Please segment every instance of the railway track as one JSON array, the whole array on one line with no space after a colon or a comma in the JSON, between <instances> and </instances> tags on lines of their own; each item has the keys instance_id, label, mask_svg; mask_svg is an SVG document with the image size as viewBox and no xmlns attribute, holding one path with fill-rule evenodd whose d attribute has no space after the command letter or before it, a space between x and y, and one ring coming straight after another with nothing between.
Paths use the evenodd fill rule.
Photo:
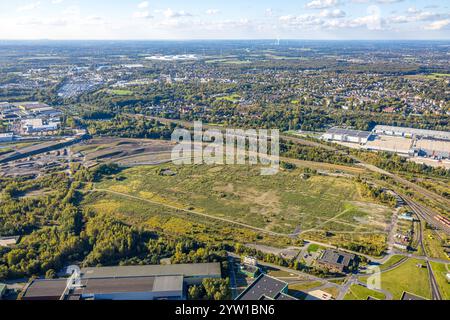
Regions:
<instances>
[{"instance_id":1,"label":"railway track","mask_svg":"<svg viewBox=\"0 0 450 320\"><path fill-rule=\"evenodd\" d=\"M403 199L408 205L418 216L431 225L436 228L442 230L447 234L450 234L450 225L444 223L442 219L443 217L436 213L418 204L411 199L405 196L402 196Z\"/></svg>"},{"instance_id":2,"label":"railway track","mask_svg":"<svg viewBox=\"0 0 450 320\"><path fill-rule=\"evenodd\" d=\"M432 300L442 300L442 297L431 265L423 241L423 228L422 221L421 219L419 229L419 243L422 249L422 251L425 256L428 271L429 279L430 286L432 295ZM413 210L419 216L426 221L425 216L433 220L430 216L430 212L426 213L426 211L417 204L412 201L412 200L404 198L406 202Z\"/></svg>"}]
</instances>

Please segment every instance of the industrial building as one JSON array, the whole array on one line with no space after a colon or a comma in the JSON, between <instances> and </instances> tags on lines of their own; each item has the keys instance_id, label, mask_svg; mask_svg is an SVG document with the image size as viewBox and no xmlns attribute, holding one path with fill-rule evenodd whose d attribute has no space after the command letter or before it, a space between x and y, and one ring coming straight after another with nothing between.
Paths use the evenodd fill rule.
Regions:
<instances>
[{"instance_id":1,"label":"industrial building","mask_svg":"<svg viewBox=\"0 0 450 320\"><path fill-rule=\"evenodd\" d=\"M441 159L446 158L446 159L450 158L450 141L441 140L425 139L419 139L415 142L414 149L414 153L418 155L418 156L427 157L437 158Z\"/></svg>"},{"instance_id":2,"label":"industrial building","mask_svg":"<svg viewBox=\"0 0 450 320\"><path fill-rule=\"evenodd\" d=\"M87 268L81 269L79 275L73 273L71 278L50 280L42 279L33 280L27 285L22 294L22 300L182 300L186 298L186 290L187 286L199 284L206 278L221 278L221 270L220 263L208 263L204 264L160 265Z\"/></svg>"},{"instance_id":3,"label":"industrial building","mask_svg":"<svg viewBox=\"0 0 450 320\"><path fill-rule=\"evenodd\" d=\"M435 139L450 140L450 132L445 131L441 131L418 129L413 128L390 126L378 125L374 128L373 133L377 134L394 136L398 136L410 138L428 138Z\"/></svg>"},{"instance_id":4,"label":"industrial building","mask_svg":"<svg viewBox=\"0 0 450 320\"><path fill-rule=\"evenodd\" d=\"M317 260L316 263L320 266L328 269L335 272L347 272L353 266L357 263L356 259L356 255L340 251L328 249L327 248Z\"/></svg>"},{"instance_id":5,"label":"industrial building","mask_svg":"<svg viewBox=\"0 0 450 320\"><path fill-rule=\"evenodd\" d=\"M20 238L20 236L11 236L9 237L0 237L0 247L10 247L16 245Z\"/></svg>"},{"instance_id":6,"label":"industrial building","mask_svg":"<svg viewBox=\"0 0 450 320\"><path fill-rule=\"evenodd\" d=\"M265 274L261 274L255 281L236 298L236 300L245 301L277 300L298 300L293 297L288 295L288 283L285 282L272 277Z\"/></svg>"},{"instance_id":7,"label":"industrial building","mask_svg":"<svg viewBox=\"0 0 450 320\"><path fill-rule=\"evenodd\" d=\"M324 140L331 141L335 141L355 143L364 144L368 141L371 135L371 132L354 130L347 129L335 127L328 130L322 137Z\"/></svg>"},{"instance_id":8,"label":"industrial building","mask_svg":"<svg viewBox=\"0 0 450 320\"><path fill-rule=\"evenodd\" d=\"M46 132L54 131L58 130L59 122L55 122L49 121L44 122L43 119L39 119L38 118L34 119L29 119L22 121L22 129L25 134L41 133Z\"/></svg>"},{"instance_id":9,"label":"industrial building","mask_svg":"<svg viewBox=\"0 0 450 320\"><path fill-rule=\"evenodd\" d=\"M414 152L412 148L413 143L413 139L403 137L395 136L377 135L372 139L365 144L364 147L365 149L375 151L384 151L391 152L403 155L412 155Z\"/></svg>"},{"instance_id":10,"label":"industrial building","mask_svg":"<svg viewBox=\"0 0 450 320\"><path fill-rule=\"evenodd\" d=\"M409 300L413 301L414 300L426 300L425 298L412 294L408 292L403 292L401 300L407 300L405 301Z\"/></svg>"},{"instance_id":11,"label":"industrial building","mask_svg":"<svg viewBox=\"0 0 450 320\"><path fill-rule=\"evenodd\" d=\"M0 133L0 142L9 142L13 141L14 138L14 134L11 132L7 133Z\"/></svg>"}]
</instances>

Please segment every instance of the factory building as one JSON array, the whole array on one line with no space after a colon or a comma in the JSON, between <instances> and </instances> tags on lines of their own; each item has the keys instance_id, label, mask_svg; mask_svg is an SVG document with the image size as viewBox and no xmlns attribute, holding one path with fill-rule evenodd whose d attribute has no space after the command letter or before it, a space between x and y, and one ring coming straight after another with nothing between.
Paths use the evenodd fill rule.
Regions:
<instances>
[{"instance_id":1,"label":"factory building","mask_svg":"<svg viewBox=\"0 0 450 320\"><path fill-rule=\"evenodd\" d=\"M419 129L402 127L378 125L374 128L373 133L375 134L404 137L411 138L426 138L446 140L450 140L450 132L444 131L440 131Z\"/></svg>"},{"instance_id":2,"label":"factory building","mask_svg":"<svg viewBox=\"0 0 450 320\"><path fill-rule=\"evenodd\" d=\"M367 143L371 135L371 132L354 130L347 129L335 127L328 130L322 137L324 140L331 141L336 141L363 144Z\"/></svg>"},{"instance_id":3,"label":"factory building","mask_svg":"<svg viewBox=\"0 0 450 320\"><path fill-rule=\"evenodd\" d=\"M40 279L33 280L27 285L22 294L22 300L163 300L182 300L186 298L186 290L187 286L200 284L205 278L221 278L221 268L220 263L207 263L203 264L161 265L85 268L80 270L79 274L74 273L70 279L56 279L52 280Z\"/></svg>"},{"instance_id":4,"label":"factory building","mask_svg":"<svg viewBox=\"0 0 450 320\"><path fill-rule=\"evenodd\" d=\"M288 283L272 277L265 274L261 274L255 281L236 298L236 300L245 301L251 301L274 300L297 300L297 299L288 295Z\"/></svg>"},{"instance_id":5,"label":"factory building","mask_svg":"<svg viewBox=\"0 0 450 320\"><path fill-rule=\"evenodd\" d=\"M7 133L0 133L0 142L9 142L13 141L14 136L15 135L11 132Z\"/></svg>"},{"instance_id":6,"label":"factory building","mask_svg":"<svg viewBox=\"0 0 450 320\"><path fill-rule=\"evenodd\" d=\"M425 139L420 139L415 142L414 149L415 154L419 155L419 156L435 158L441 159L446 158L450 158L450 141L441 140Z\"/></svg>"},{"instance_id":7,"label":"factory building","mask_svg":"<svg viewBox=\"0 0 450 320\"><path fill-rule=\"evenodd\" d=\"M54 131L58 130L59 122L51 122L51 121L44 123L43 119L30 119L22 121L22 129L25 134L41 133L46 132Z\"/></svg>"}]
</instances>

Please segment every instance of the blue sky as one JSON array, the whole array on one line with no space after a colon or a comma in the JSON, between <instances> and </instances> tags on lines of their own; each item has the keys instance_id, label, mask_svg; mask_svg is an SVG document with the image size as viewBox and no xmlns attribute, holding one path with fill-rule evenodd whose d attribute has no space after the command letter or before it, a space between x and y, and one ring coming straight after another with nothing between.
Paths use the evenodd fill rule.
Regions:
<instances>
[{"instance_id":1,"label":"blue sky","mask_svg":"<svg viewBox=\"0 0 450 320\"><path fill-rule=\"evenodd\" d=\"M446 39L450 39L450 0L244 0L167 0L163 1L123 0L16 0L12 1L0 0L0 39L273 39Z\"/></svg>"}]
</instances>

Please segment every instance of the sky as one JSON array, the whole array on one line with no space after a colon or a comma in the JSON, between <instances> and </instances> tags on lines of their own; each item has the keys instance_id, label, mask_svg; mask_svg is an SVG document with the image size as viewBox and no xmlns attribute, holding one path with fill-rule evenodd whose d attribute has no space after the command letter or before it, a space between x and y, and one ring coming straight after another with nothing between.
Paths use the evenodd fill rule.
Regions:
<instances>
[{"instance_id":1,"label":"sky","mask_svg":"<svg viewBox=\"0 0 450 320\"><path fill-rule=\"evenodd\" d=\"M162 40L221 39L299 39L322 40L376 40L385 39L450 40L450 0L178 0L150 1L138 0L0 0L0 39L104 40Z\"/></svg>"}]
</instances>

